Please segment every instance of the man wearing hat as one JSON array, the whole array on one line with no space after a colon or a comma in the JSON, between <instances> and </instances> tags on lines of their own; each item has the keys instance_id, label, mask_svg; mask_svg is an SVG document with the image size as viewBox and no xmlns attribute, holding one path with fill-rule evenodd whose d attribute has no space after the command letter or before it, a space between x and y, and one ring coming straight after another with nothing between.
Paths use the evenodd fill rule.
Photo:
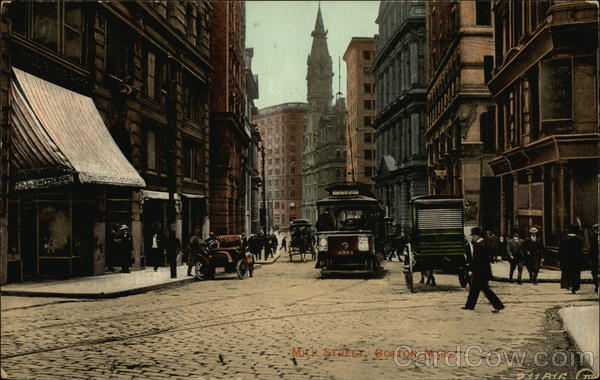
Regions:
<instances>
[{"instance_id":1,"label":"man wearing hat","mask_svg":"<svg viewBox=\"0 0 600 380\"><path fill-rule=\"evenodd\" d=\"M128 273L130 272L129 268L131 264L132 258L132 253L133 247L131 234L130 236L129 231L129 227L126 225L122 225L120 228L121 236L118 245L118 250L121 263L121 271L124 273Z\"/></svg>"},{"instance_id":2,"label":"man wearing hat","mask_svg":"<svg viewBox=\"0 0 600 380\"><path fill-rule=\"evenodd\" d=\"M490 248L482 236L483 234L481 228L474 226L471 230L471 236L473 248L472 265L472 271L473 275L471 280L468 298L463 309L468 310L474 310L480 291L483 291L485 296L493 307L492 313L497 313L504 308L504 305L494 292L489 287L489 281L491 277Z\"/></svg>"},{"instance_id":3,"label":"man wearing hat","mask_svg":"<svg viewBox=\"0 0 600 380\"><path fill-rule=\"evenodd\" d=\"M515 269L517 269L517 283L522 285L522 274L525 257L525 253L524 240L520 238L519 230L515 230L513 233L512 238L507 241L507 253L510 265L509 276L511 282L512 282Z\"/></svg>"},{"instance_id":4,"label":"man wearing hat","mask_svg":"<svg viewBox=\"0 0 600 380\"><path fill-rule=\"evenodd\" d=\"M525 264L529 274L530 281L537 285L537 280L542 258L543 252L543 244L538 234L538 228L534 226L529 229L529 237L525 241L524 246L526 254Z\"/></svg>"}]
</instances>

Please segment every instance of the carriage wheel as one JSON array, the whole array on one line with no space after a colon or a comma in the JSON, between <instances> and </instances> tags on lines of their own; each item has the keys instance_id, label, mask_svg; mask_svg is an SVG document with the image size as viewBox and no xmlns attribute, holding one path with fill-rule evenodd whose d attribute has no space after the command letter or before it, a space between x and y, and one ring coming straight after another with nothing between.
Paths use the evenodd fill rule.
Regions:
<instances>
[{"instance_id":1,"label":"carriage wheel","mask_svg":"<svg viewBox=\"0 0 600 380\"><path fill-rule=\"evenodd\" d=\"M408 247L404 249L406 249L406 254L404 257L405 262L404 265L404 271L405 279L407 287L410 291L412 293L414 292L413 271L413 269L412 250Z\"/></svg>"},{"instance_id":2,"label":"carriage wheel","mask_svg":"<svg viewBox=\"0 0 600 380\"><path fill-rule=\"evenodd\" d=\"M248 265L246 261L244 260L239 260L236 265L236 269L237 275L239 279L243 279L247 276L248 272Z\"/></svg>"}]
</instances>

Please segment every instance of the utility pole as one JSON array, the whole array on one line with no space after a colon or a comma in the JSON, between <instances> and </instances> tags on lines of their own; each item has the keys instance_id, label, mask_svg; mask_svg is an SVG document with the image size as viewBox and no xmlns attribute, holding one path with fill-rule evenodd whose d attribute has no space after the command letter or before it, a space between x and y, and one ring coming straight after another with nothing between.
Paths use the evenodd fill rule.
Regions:
<instances>
[{"instance_id":1,"label":"utility pole","mask_svg":"<svg viewBox=\"0 0 600 380\"><path fill-rule=\"evenodd\" d=\"M260 149L261 153L262 163L262 198L263 206L260 210L260 216L263 233L267 235L268 227L267 213L266 190L266 181L265 158L265 149L264 142Z\"/></svg>"}]
</instances>

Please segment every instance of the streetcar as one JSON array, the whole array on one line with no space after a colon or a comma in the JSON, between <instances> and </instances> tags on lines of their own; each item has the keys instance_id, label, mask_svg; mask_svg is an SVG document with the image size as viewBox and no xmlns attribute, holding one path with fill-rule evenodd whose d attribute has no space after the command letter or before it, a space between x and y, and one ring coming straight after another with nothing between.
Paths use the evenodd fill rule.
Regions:
<instances>
[{"instance_id":1,"label":"streetcar","mask_svg":"<svg viewBox=\"0 0 600 380\"><path fill-rule=\"evenodd\" d=\"M376 274L382 271L381 258L385 238L383 214L381 206L369 190L368 185L357 182L343 182L327 186L329 196L317 201L318 219L316 226L316 233L318 253L316 268L321 268L321 276L337 273L361 273Z\"/></svg>"}]
</instances>

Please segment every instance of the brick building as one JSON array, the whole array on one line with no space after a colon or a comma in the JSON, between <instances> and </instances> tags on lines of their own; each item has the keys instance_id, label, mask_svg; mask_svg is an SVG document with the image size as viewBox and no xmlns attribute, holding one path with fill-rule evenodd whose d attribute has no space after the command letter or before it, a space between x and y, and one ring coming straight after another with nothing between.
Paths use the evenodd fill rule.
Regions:
<instances>
[{"instance_id":1,"label":"brick building","mask_svg":"<svg viewBox=\"0 0 600 380\"><path fill-rule=\"evenodd\" d=\"M210 45L210 59L214 69L210 93L211 147L210 157L211 161L210 208L211 230L218 234L237 234L244 232L247 183L248 177L245 170L252 133L246 112L245 63L245 2L224 1L211 3L213 7L213 18Z\"/></svg>"},{"instance_id":2,"label":"brick building","mask_svg":"<svg viewBox=\"0 0 600 380\"><path fill-rule=\"evenodd\" d=\"M134 269L146 265L145 250L150 226L158 222L164 230L173 229L184 241L195 228L207 227L206 198L208 194L208 87L212 69L208 59L212 3L200 2L137 2L119 3L19 2L3 3L1 8L2 48L2 145L0 166L2 173L0 248L2 282L17 281L41 275L63 276L103 274L115 259L110 243L114 224L128 224L133 238Z\"/></svg>"},{"instance_id":3,"label":"brick building","mask_svg":"<svg viewBox=\"0 0 600 380\"><path fill-rule=\"evenodd\" d=\"M264 166L265 171L264 176L266 193L268 225L275 229L288 226L289 222L300 217L300 213L302 182L301 164L302 156L302 145L307 107L306 103L286 103L261 109L255 119L258 131L261 135L265 161Z\"/></svg>"},{"instance_id":4,"label":"brick building","mask_svg":"<svg viewBox=\"0 0 600 380\"><path fill-rule=\"evenodd\" d=\"M482 225L485 229L498 230L498 180L494 176L488 164L494 155L494 102L484 80L491 70L493 55L493 47L491 21L491 3L487 1L441 1L427 3L427 44L429 51L429 82L427 90L428 107L426 140L428 156L429 195L459 195L465 198L465 224L470 225Z\"/></svg>"},{"instance_id":5,"label":"brick building","mask_svg":"<svg viewBox=\"0 0 600 380\"><path fill-rule=\"evenodd\" d=\"M346 138L347 143L347 180L352 181L357 181L373 185L375 181L371 178L375 175L376 157L374 130L372 126L375 111L374 86L371 70L374 53L374 38L353 37L347 48L343 58L346 64L347 80L347 92L346 100L348 129Z\"/></svg>"},{"instance_id":6,"label":"brick building","mask_svg":"<svg viewBox=\"0 0 600 380\"><path fill-rule=\"evenodd\" d=\"M427 75L425 53L425 14L426 4L422 2L381 2L378 17L376 21L379 26L379 33L376 37L376 51L372 67L373 75L375 79L376 113L374 125L377 144L378 168L375 178L378 196L386 210L386 214L404 231L410 226L409 201L413 197L427 194L425 139L425 116Z\"/></svg>"},{"instance_id":7,"label":"brick building","mask_svg":"<svg viewBox=\"0 0 600 380\"><path fill-rule=\"evenodd\" d=\"M490 165L495 175L500 179L501 193L500 222L502 234L507 235L514 229L524 230L533 225L540 227L545 245L552 252L556 252L558 242L569 223L579 223L586 229L598 222L598 50L598 3L571 1L525 2L493 1L495 49L495 67L488 85L497 103L496 113L495 156Z\"/></svg>"}]
</instances>

